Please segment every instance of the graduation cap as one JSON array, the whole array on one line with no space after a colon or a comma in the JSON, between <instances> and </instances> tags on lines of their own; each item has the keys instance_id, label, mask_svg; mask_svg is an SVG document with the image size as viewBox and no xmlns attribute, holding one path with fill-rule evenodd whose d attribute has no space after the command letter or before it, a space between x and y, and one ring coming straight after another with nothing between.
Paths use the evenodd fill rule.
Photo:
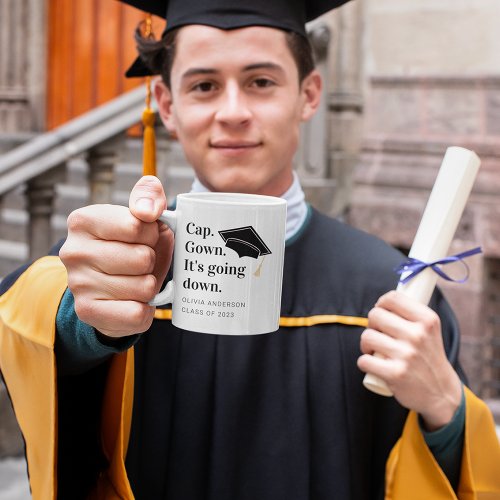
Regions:
<instances>
[{"instance_id":1,"label":"graduation cap","mask_svg":"<svg viewBox=\"0 0 500 500\"><path fill-rule=\"evenodd\" d=\"M265 243L252 226L248 226L220 231L218 231L225 243L225 246L235 251L239 257L248 256L256 259L261 256L267 255L272 253Z\"/></svg>"},{"instance_id":2,"label":"graduation cap","mask_svg":"<svg viewBox=\"0 0 500 500\"><path fill-rule=\"evenodd\" d=\"M186 25L195 24L206 25L226 30L254 26L266 26L294 32L306 37L305 24L325 13L347 2L349 0L253 0L245 2L241 0L119 0L141 10L154 14L167 20L167 32ZM126 76L145 76L152 73L139 58L133 64L127 72Z\"/></svg>"}]
</instances>

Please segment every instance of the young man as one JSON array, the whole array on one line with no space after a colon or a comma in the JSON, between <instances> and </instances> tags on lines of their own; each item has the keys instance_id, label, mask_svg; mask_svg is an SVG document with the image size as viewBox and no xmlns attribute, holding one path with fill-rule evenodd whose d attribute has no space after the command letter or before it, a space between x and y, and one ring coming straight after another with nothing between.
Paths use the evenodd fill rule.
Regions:
<instances>
[{"instance_id":1,"label":"young man","mask_svg":"<svg viewBox=\"0 0 500 500\"><path fill-rule=\"evenodd\" d=\"M133 3L168 17L167 47L142 47L164 72L155 90L161 117L168 130L176 134L197 177L193 188L283 196L288 202L287 241L283 287L281 329L272 334L237 338L182 331L170 324L168 310L156 310L147 303L161 287L170 265L173 234L156 221L167 201L157 178L143 177L132 190L129 207L93 206L77 210L68 218L68 237L59 254L68 274L57 257L46 257L6 282L1 300L2 320L0 362L25 436L34 498L52 498L57 488L60 498L131 498L160 499L280 499L471 498L472 491L494 497L500 488L491 460L500 458L490 413L459 381L455 319L439 292L433 298L433 310L392 291L397 280L392 270L402 257L380 241L323 216L308 207L292 167L301 122L312 117L320 98L321 80L317 72L303 64L304 21L310 17L303 2L256 2L242 9L236 1ZM386 400L367 392L362 385L363 370L384 378L396 396ZM33 403L41 406L42 422L35 423L23 414ZM19 307L26 303L35 303L32 317L19 319ZM317 16L336 4L311 8ZM52 477L57 463L57 483Z\"/></svg>"}]
</instances>

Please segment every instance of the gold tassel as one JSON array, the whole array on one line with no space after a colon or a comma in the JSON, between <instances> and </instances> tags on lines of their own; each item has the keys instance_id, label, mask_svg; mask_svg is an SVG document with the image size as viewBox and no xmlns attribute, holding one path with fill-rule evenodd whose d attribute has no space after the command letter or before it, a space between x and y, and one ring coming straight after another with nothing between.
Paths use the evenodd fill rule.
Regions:
<instances>
[{"instance_id":1,"label":"gold tassel","mask_svg":"<svg viewBox=\"0 0 500 500\"><path fill-rule=\"evenodd\" d=\"M253 274L256 277L260 277L261 273L262 266L265 258L265 256L263 256L261 261L257 269Z\"/></svg>"},{"instance_id":2,"label":"gold tassel","mask_svg":"<svg viewBox=\"0 0 500 500\"><path fill-rule=\"evenodd\" d=\"M146 88L147 92L146 97L146 107L143 112L142 117L143 129L143 175L151 175L156 176L156 148L155 131L154 127L155 123L155 113L151 108L151 77L146 77ZM152 16L149 14L146 20L146 28L144 36L148 38L153 38L152 27Z\"/></svg>"},{"instance_id":3,"label":"gold tassel","mask_svg":"<svg viewBox=\"0 0 500 500\"><path fill-rule=\"evenodd\" d=\"M151 175L156 176L156 145L154 125L155 123L155 113L148 105L144 110L142 116L142 122L144 127L143 136L143 175Z\"/></svg>"}]
</instances>

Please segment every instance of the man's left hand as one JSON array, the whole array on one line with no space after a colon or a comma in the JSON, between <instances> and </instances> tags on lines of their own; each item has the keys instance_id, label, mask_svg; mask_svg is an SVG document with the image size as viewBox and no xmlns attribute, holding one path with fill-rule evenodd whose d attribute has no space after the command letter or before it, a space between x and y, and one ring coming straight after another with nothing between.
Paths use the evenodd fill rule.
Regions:
<instances>
[{"instance_id":1,"label":"man's left hand","mask_svg":"<svg viewBox=\"0 0 500 500\"><path fill-rule=\"evenodd\" d=\"M385 381L401 405L420 414L428 431L433 431L449 423L461 402L462 391L459 377L447 359L442 340L440 319L436 313L428 307L411 299L400 292L391 291L381 297L368 315L368 327L361 336L361 349L364 354L358 360L358 366L363 371L377 376ZM374 357L375 352L383 357Z\"/></svg>"}]
</instances>

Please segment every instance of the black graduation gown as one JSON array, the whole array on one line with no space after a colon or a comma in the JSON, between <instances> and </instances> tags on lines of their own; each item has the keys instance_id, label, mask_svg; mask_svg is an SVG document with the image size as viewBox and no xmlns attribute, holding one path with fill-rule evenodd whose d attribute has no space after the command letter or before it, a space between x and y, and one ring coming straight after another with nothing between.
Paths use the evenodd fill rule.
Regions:
<instances>
[{"instance_id":1,"label":"black graduation gown","mask_svg":"<svg viewBox=\"0 0 500 500\"><path fill-rule=\"evenodd\" d=\"M170 321L155 320L151 330L142 336L135 348L135 385L132 427L126 465L133 491L138 499L199 500L341 500L382 499L384 494L384 468L388 455L401 433L407 413L394 399L374 395L362 386L363 373L357 368L356 361L360 354L359 341L363 328L336 323L304 327L282 328L271 334L239 337L211 335L183 331L173 326ZM392 269L404 259L401 254L378 239L313 211L300 234L286 246L281 316L296 317L331 315L365 317L380 295L395 287L398 277ZM454 316L438 291L433 298L433 306L441 317L446 351L457 369L458 333Z\"/></svg>"}]
</instances>

